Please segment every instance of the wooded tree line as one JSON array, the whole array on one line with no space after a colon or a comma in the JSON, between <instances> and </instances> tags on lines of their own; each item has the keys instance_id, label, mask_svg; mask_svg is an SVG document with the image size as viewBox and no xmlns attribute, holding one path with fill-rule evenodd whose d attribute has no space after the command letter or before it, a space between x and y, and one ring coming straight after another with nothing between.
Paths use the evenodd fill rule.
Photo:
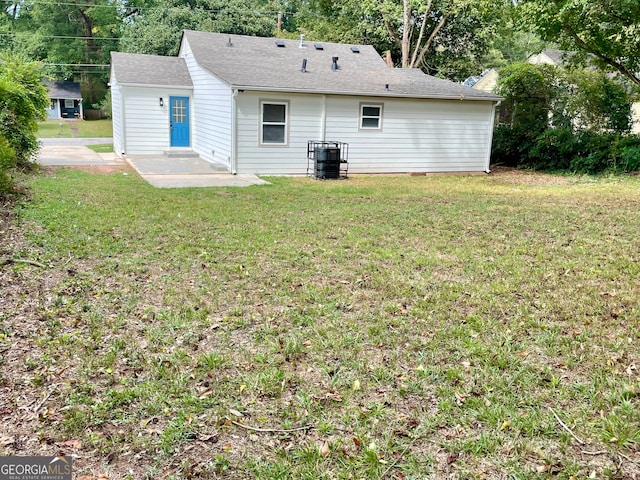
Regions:
<instances>
[{"instance_id":1,"label":"wooded tree line","mask_svg":"<svg viewBox=\"0 0 640 480\"><path fill-rule=\"evenodd\" d=\"M4 7L0 22L0 49L10 49L46 63L48 72L53 78L80 79L83 84L83 95L92 103L98 102L104 94L108 70L109 52L115 50L142 53L169 55L176 54L182 30L189 29L247 35L295 37L301 33L314 40L373 44L382 54L388 50L395 66L420 68L430 74L458 81L492 67L500 67L516 61L522 61L551 42L562 48L582 52L582 60L588 52L604 67L618 72L639 86L640 61L637 47L640 34L640 3L634 0L286 0L70 0L59 2L48 0L3 0Z\"/></svg>"}]
</instances>

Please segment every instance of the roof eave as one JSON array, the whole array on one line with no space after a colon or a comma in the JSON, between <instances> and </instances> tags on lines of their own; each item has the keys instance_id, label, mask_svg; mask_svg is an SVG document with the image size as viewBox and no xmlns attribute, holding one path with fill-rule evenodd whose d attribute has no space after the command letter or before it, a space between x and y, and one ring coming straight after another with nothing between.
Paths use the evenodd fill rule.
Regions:
<instances>
[{"instance_id":1,"label":"roof eave","mask_svg":"<svg viewBox=\"0 0 640 480\"><path fill-rule=\"evenodd\" d=\"M277 87L232 85L231 88L236 90L255 91L262 91L288 93L310 94L331 95L359 96L374 97L403 98L446 100L479 101L498 102L502 101L503 97L496 96L486 97L470 97L463 95L440 95L436 94L422 95L396 93L391 91L387 92L373 92L326 90L308 89L296 89Z\"/></svg>"},{"instance_id":2,"label":"roof eave","mask_svg":"<svg viewBox=\"0 0 640 480\"><path fill-rule=\"evenodd\" d=\"M193 90L193 85L181 85L159 84L133 83L125 82L116 82L119 86L130 87L155 88L173 88L186 89Z\"/></svg>"}]
</instances>

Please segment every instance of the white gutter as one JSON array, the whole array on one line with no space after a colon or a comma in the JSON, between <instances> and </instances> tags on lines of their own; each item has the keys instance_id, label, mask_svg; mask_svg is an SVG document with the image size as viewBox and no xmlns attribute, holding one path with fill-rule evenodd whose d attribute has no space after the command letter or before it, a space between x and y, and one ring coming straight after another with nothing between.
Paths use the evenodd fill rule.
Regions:
<instances>
[{"instance_id":1,"label":"white gutter","mask_svg":"<svg viewBox=\"0 0 640 480\"><path fill-rule=\"evenodd\" d=\"M239 90L273 92L284 93L314 94L331 95L359 96L397 98L427 99L442 100L452 100L481 101L498 102L504 99L500 96L494 95L486 97L468 97L463 94L453 95L426 95L406 94L391 92L384 93L367 91L363 92L352 91L326 91L311 89L295 89L280 87L241 86L237 85L232 88Z\"/></svg>"},{"instance_id":2,"label":"white gutter","mask_svg":"<svg viewBox=\"0 0 640 480\"><path fill-rule=\"evenodd\" d=\"M237 103L238 89L233 88L232 92L231 101L231 149L230 168L233 175L237 175Z\"/></svg>"},{"instance_id":3,"label":"white gutter","mask_svg":"<svg viewBox=\"0 0 640 480\"><path fill-rule=\"evenodd\" d=\"M193 85L171 85L167 84L167 85L154 84L132 83L118 83L122 87L150 88L176 89L181 89L192 90L194 89Z\"/></svg>"},{"instance_id":4,"label":"white gutter","mask_svg":"<svg viewBox=\"0 0 640 480\"><path fill-rule=\"evenodd\" d=\"M492 145L492 141L494 128L496 108L499 106L500 102L495 102L492 108L491 113L491 117L489 125L488 139L488 143L486 155L485 171L487 174L491 173L490 168L490 164Z\"/></svg>"},{"instance_id":5,"label":"white gutter","mask_svg":"<svg viewBox=\"0 0 640 480\"><path fill-rule=\"evenodd\" d=\"M127 151L126 124L125 97L124 92L119 87L120 101L121 128L120 136L121 140L120 150L121 149L120 156L126 156Z\"/></svg>"},{"instance_id":6,"label":"white gutter","mask_svg":"<svg viewBox=\"0 0 640 480\"><path fill-rule=\"evenodd\" d=\"M320 138L323 143L326 139L326 96L324 93L322 96L322 101L321 122L321 133Z\"/></svg>"}]
</instances>

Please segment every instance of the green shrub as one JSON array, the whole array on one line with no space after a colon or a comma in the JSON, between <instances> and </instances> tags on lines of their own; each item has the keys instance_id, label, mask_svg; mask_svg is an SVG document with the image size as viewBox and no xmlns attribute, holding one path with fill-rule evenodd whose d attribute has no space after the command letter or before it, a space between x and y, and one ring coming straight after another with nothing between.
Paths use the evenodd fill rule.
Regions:
<instances>
[{"instance_id":1,"label":"green shrub","mask_svg":"<svg viewBox=\"0 0 640 480\"><path fill-rule=\"evenodd\" d=\"M10 191L13 185L13 183L9 174L10 170L14 167L16 160L15 152L4 136L0 135L0 196Z\"/></svg>"},{"instance_id":2,"label":"green shrub","mask_svg":"<svg viewBox=\"0 0 640 480\"><path fill-rule=\"evenodd\" d=\"M11 190L12 185L10 173L13 168L26 169L33 167L32 161L39 147L36 135L37 131L37 120L45 118L46 114L46 108L49 102L46 89L41 82L41 65L35 62L31 62L19 55L8 52L0 53L0 196Z\"/></svg>"},{"instance_id":3,"label":"green shrub","mask_svg":"<svg viewBox=\"0 0 640 480\"><path fill-rule=\"evenodd\" d=\"M537 137L527 155L523 160L525 166L538 170L569 170L571 162L576 155L579 148L578 140L571 130L566 128L559 128L545 131Z\"/></svg>"},{"instance_id":4,"label":"green shrub","mask_svg":"<svg viewBox=\"0 0 640 480\"><path fill-rule=\"evenodd\" d=\"M636 172L640 171L640 136L631 135L621 138L612 149L611 155L613 164L612 168L617 171L624 172Z\"/></svg>"},{"instance_id":5,"label":"green shrub","mask_svg":"<svg viewBox=\"0 0 640 480\"><path fill-rule=\"evenodd\" d=\"M497 164L504 166L515 167L521 166L523 157L532 145L534 140L529 133L523 130L504 125L498 127L494 130L492 147L491 162Z\"/></svg>"},{"instance_id":6,"label":"green shrub","mask_svg":"<svg viewBox=\"0 0 640 480\"><path fill-rule=\"evenodd\" d=\"M609 133L598 133L591 131L582 131L575 133L567 128L549 129L532 138L530 132L505 126L497 127L494 133L492 155L492 164L548 171L565 171L577 173L595 174L604 172L623 173L640 171L640 136Z\"/></svg>"},{"instance_id":7,"label":"green shrub","mask_svg":"<svg viewBox=\"0 0 640 480\"><path fill-rule=\"evenodd\" d=\"M590 174L601 173L609 170L610 164L610 154L612 146L616 143L618 136L614 134L600 134L590 131L581 131L576 136L577 147L574 157L570 163L569 169L576 173L585 173Z\"/></svg>"}]
</instances>

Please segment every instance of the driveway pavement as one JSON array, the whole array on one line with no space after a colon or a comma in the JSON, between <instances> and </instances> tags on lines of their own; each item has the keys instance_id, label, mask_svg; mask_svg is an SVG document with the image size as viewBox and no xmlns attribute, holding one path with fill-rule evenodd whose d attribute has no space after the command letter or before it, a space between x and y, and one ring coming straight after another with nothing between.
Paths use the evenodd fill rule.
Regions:
<instances>
[{"instance_id":1,"label":"driveway pavement","mask_svg":"<svg viewBox=\"0 0 640 480\"><path fill-rule=\"evenodd\" d=\"M227 172L223 166L210 163L198 158L167 158L161 155L155 156L140 156L123 158L117 157L112 153L96 153L85 145L112 143L112 138L48 138L40 140L43 145L38 156L38 163L44 166L116 166L128 163L145 181L158 188L215 187L241 187L253 185L270 184L254 175L233 175Z\"/></svg>"}]
</instances>

